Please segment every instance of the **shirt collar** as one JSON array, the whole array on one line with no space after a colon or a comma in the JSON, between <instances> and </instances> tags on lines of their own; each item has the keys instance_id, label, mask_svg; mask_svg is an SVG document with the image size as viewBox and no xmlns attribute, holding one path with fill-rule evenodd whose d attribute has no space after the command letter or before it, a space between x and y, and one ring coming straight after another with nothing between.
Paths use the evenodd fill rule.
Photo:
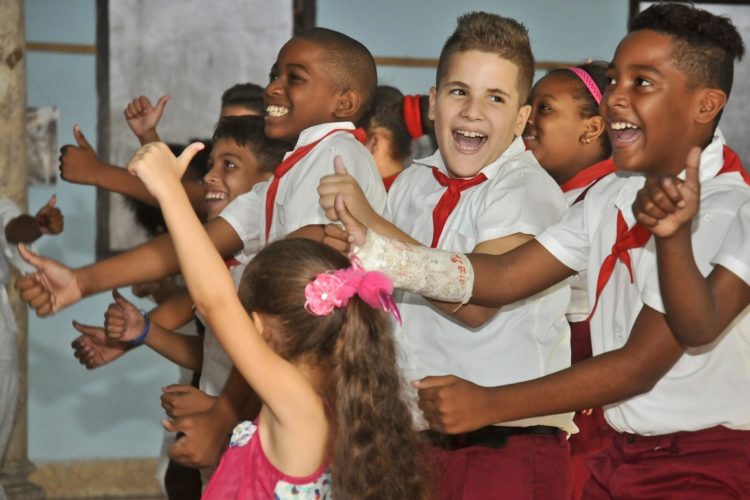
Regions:
<instances>
[{"instance_id":1,"label":"shirt collar","mask_svg":"<svg viewBox=\"0 0 750 500\"><path fill-rule=\"evenodd\" d=\"M305 129L301 132L295 145L294 149L307 145L320 139L330 132L337 129L354 130L355 128L354 123L346 121L348 122L333 122L325 123L309 127Z\"/></svg>"},{"instance_id":2,"label":"shirt collar","mask_svg":"<svg viewBox=\"0 0 750 500\"><path fill-rule=\"evenodd\" d=\"M493 178L509 158L525 153L526 149L521 137L516 137L501 155L492 162L482 168L478 173L484 173L488 179ZM415 164L426 166L430 168L434 166L447 175L448 175L447 169L438 148L434 154L428 157L414 160Z\"/></svg>"}]
</instances>

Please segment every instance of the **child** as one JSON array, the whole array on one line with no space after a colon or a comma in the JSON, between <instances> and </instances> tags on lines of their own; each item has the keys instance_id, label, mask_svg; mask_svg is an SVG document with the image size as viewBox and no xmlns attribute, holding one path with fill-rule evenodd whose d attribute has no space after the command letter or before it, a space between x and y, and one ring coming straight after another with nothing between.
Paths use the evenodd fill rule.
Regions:
<instances>
[{"instance_id":1,"label":"child","mask_svg":"<svg viewBox=\"0 0 750 500\"><path fill-rule=\"evenodd\" d=\"M473 256L466 261L456 254L423 260L423 251L399 244L397 269L420 274L409 289L438 290L437 298L495 306L508 303L547 287L581 270L588 270L593 358L563 371L535 381L495 388L479 388L452 376L420 380L420 403L435 427L453 432L493 421L606 405L606 419L618 433L610 447L589 462L593 478L586 485L585 498L664 498L739 498L749 496L747 451L750 447L750 399L746 398L748 343L736 329L707 349L686 351L674 339L664 316L655 268L654 244L645 227L627 231L635 222L630 206L648 173L675 175L681 171L690 148L700 145L703 213L691 241L699 254L712 255L718 248L732 216L750 196L737 156L723 144L723 136L715 126L731 89L734 60L744 53L743 41L729 20L686 5L669 3L651 6L630 21L629 33L619 45L608 73L610 81L601 106L613 144L614 162L624 173L603 178L582 201L569 209L561 221L536 239L503 256ZM447 404L455 387L471 390L473 405L456 410ZM372 237L365 249L376 250L381 260L387 253L377 249L377 238ZM398 271L399 279L414 278ZM368 265L367 251L359 257Z\"/></svg>"},{"instance_id":2,"label":"child","mask_svg":"<svg viewBox=\"0 0 750 500\"><path fill-rule=\"evenodd\" d=\"M385 205L385 192L372 157L353 135L354 125L369 104L376 85L376 70L372 56L363 45L343 34L323 28L314 28L295 35L281 50L271 72L271 80L264 94L266 105L265 132L268 137L298 144L296 150L288 155L280 167L294 167L287 172L277 169L273 180L234 200L218 218L206 224L207 232L221 254L228 257L244 249L246 261L262 244L291 235L323 239L323 226L327 221L324 210L319 206L315 190L322 176L332 171L333 158L338 155L357 168L353 172L371 204L379 210ZM39 315L48 315L93 293L132 283L153 281L178 271L174 249L168 236L162 236L131 250L84 268L71 270L52 260L31 256L38 269L37 274L19 279L17 285L24 300L33 305ZM236 423L230 412L242 408L245 395L239 394L234 401L217 400L213 417L222 419L221 425L206 419L201 420L199 433L211 432L220 437ZM217 448L214 438L193 447L189 436L180 440L173 454L194 465L210 463ZM48 282L47 272L57 276Z\"/></svg>"},{"instance_id":3,"label":"child","mask_svg":"<svg viewBox=\"0 0 750 500\"><path fill-rule=\"evenodd\" d=\"M427 102L427 96L404 96L396 87L386 86L378 86L369 110L361 120L361 124L367 133L367 141L365 145L374 157L387 192L396 178L403 170L406 162L411 159L413 141L423 136L425 131L432 128L431 121L427 117L427 111L422 113L422 102Z\"/></svg>"},{"instance_id":4,"label":"child","mask_svg":"<svg viewBox=\"0 0 750 500\"><path fill-rule=\"evenodd\" d=\"M328 498L426 498L423 478L420 473L417 438L411 427L396 368L394 345L386 325L385 315L375 310L390 297L390 284L384 276L353 269L346 258L318 243L302 239L285 239L267 247L249 264L240 285L241 304L221 259L194 214L178 180L189 159L187 154L177 159L151 144L138 152L127 168L141 178L162 206L186 282L199 312L203 314L240 371L264 402L256 422L246 422L236 427L231 444L205 493L204 498L270 498L292 493ZM330 462L332 477L327 476Z\"/></svg>"},{"instance_id":5,"label":"child","mask_svg":"<svg viewBox=\"0 0 750 500\"><path fill-rule=\"evenodd\" d=\"M430 118L434 120L439 149L433 156L417 161L400 175L390 190L386 214L390 222L416 241L433 247L493 254L505 253L557 221L566 207L559 188L525 149L521 135L531 108L526 104L535 67L526 29L515 20L476 11L459 18L455 32L447 40L438 63L436 86L430 90ZM395 332L403 355L400 368L408 380L454 372L481 385L497 385L536 378L570 366L569 330L564 315L569 299L568 286L559 286L501 309L476 307L437 309L418 295L404 294L398 301L404 325ZM482 498L489 490L498 498L557 498L569 500L569 449L565 432L573 432L572 413L515 421L497 420L474 432L455 437L427 431L433 445L428 452L442 474L437 488L438 498ZM320 189L325 196L330 179L326 178ZM454 194L452 210L445 202ZM421 428L428 426L419 416Z\"/></svg>"},{"instance_id":6,"label":"child","mask_svg":"<svg viewBox=\"0 0 750 500\"><path fill-rule=\"evenodd\" d=\"M106 190L124 195L153 206L155 202L139 181L131 176L121 167L106 164L100 161L94 149L89 143L77 124L73 130L77 145L66 145L61 148L60 163L61 178L69 182L96 186ZM124 112L129 126L138 139L141 145L160 140L156 128L170 96L162 96L154 107L146 96L139 96L129 103ZM259 86L251 83L233 85L222 94L222 102L220 117L250 115L263 116L262 95L258 95ZM202 186L185 178L184 185L199 213L204 215L206 210Z\"/></svg>"},{"instance_id":7,"label":"child","mask_svg":"<svg viewBox=\"0 0 750 500\"><path fill-rule=\"evenodd\" d=\"M55 207L57 197L53 196L34 216L22 214L14 202L7 198L0 196L0 220L3 230L0 234L0 246L2 250L0 257L0 426L0 458L4 456L5 451L12 429L18 395L18 366L16 336L17 326L14 313L10 304L6 287L11 274L10 263L22 272L34 271L18 254L15 246L20 243L32 243L44 234L59 234L63 228L63 216L59 209ZM0 481L0 498L6 498Z\"/></svg>"},{"instance_id":8,"label":"child","mask_svg":"<svg viewBox=\"0 0 750 500\"><path fill-rule=\"evenodd\" d=\"M560 184L568 206L581 202L594 184L617 169L611 159L611 144L604 128L604 121L598 112L606 81L606 64L588 63L579 66L552 70L534 85L530 98L532 110L524 132L524 142L544 169ZM581 498L583 487L590 474L585 464L587 458L609 445L612 433L604 418L601 407L576 413L574 421L579 431L570 437L573 499ZM571 329L571 363L577 363L592 356L590 333L587 319L590 309L588 303L585 271L570 278L571 300L565 313Z\"/></svg>"},{"instance_id":9,"label":"child","mask_svg":"<svg viewBox=\"0 0 750 500\"><path fill-rule=\"evenodd\" d=\"M698 347L709 345L725 332L729 335L737 329L747 332L750 293L747 255L748 227L750 220L750 202L746 202L736 213L717 254L708 256L694 253L691 238L693 226L699 222L700 197L699 154L691 152L688 157L684 182L675 176L648 179L632 206L638 223L650 229L655 236L660 287L668 323L677 340L686 347ZM750 175L741 172L749 183ZM707 264L706 256L712 260Z\"/></svg>"}]
</instances>

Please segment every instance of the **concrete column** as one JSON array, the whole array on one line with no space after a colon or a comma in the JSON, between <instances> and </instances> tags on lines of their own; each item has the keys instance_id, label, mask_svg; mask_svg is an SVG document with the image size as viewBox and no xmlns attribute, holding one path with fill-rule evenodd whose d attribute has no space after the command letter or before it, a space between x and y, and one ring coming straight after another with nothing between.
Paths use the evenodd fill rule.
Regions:
<instances>
[{"instance_id":1,"label":"concrete column","mask_svg":"<svg viewBox=\"0 0 750 500\"><path fill-rule=\"evenodd\" d=\"M26 193L27 189L25 109L26 105L26 84L25 41L23 15L23 0L0 0L0 193L14 200L23 210L26 206ZM28 476L35 469L27 455L27 316L26 309L20 302L14 288L9 286L10 297L19 327L17 342L20 377L20 389L14 425L0 471L0 476L7 495L11 499L31 499L44 498L43 490L29 481Z\"/></svg>"}]
</instances>

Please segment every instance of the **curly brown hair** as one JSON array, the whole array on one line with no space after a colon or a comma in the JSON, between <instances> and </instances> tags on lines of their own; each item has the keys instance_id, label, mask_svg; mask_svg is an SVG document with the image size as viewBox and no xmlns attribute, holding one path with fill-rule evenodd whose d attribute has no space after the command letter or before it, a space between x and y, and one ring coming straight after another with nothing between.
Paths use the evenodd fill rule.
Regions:
<instances>
[{"instance_id":1,"label":"curly brown hair","mask_svg":"<svg viewBox=\"0 0 750 500\"><path fill-rule=\"evenodd\" d=\"M325 245L308 239L288 238L269 244L251 261L244 273L239 288L240 299L246 309L266 315L273 333L272 346L279 355L292 362L302 360L323 367L331 367L328 387L324 392L334 408L331 442L334 497L350 499L427 499L426 469L421 459L422 442L413 426L410 412L404 398L403 382L397 367L394 339L385 313L370 307L355 295L345 308L338 308L325 316L315 316L304 310L304 287L320 273L352 266L348 259Z\"/></svg>"}]
</instances>

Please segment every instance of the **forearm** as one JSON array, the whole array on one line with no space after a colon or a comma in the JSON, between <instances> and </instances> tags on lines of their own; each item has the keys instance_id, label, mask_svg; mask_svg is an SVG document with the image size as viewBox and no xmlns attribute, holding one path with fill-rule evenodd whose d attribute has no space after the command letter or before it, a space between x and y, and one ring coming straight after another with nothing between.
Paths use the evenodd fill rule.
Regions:
<instances>
[{"instance_id":1,"label":"forearm","mask_svg":"<svg viewBox=\"0 0 750 500\"><path fill-rule=\"evenodd\" d=\"M663 315L644 305L634 326L626 345L619 349L594 356L569 368L538 379L489 390L488 405L492 421L497 422L580 410L619 402L647 392L669 371L684 353L684 349L673 339Z\"/></svg>"},{"instance_id":2,"label":"forearm","mask_svg":"<svg viewBox=\"0 0 750 500\"><path fill-rule=\"evenodd\" d=\"M8 222L5 228L5 233L6 241L12 244L25 243L30 243L42 236L42 233L38 226L34 217L27 214L22 214Z\"/></svg>"},{"instance_id":3,"label":"forearm","mask_svg":"<svg viewBox=\"0 0 750 500\"><path fill-rule=\"evenodd\" d=\"M712 341L721 333L722 329L716 298L708 281L701 273L695 261L692 248L690 223L680 227L670 238L655 237L656 243L659 284L666 313L667 322L678 341L687 346L699 346Z\"/></svg>"},{"instance_id":4,"label":"forearm","mask_svg":"<svg viewBox=\"0 0 750 500\"><path fill-rule=\"evenodd\" d=\"M145 342L152 349L167 359L187 369L194 371L200 371L202 367L203 356L202 339L195 335L186 335L161 327L159 324L152 322L150 331Z\"/></svg>"},{"instance_id":5,"label":"forearm","mask_svg":"<svg viewBox=\"0 0 750 500\"><path fill-rule=\"evenodd\" d=\"M179 266L173 243L168 234L163 234L135 248L85 267L75 270L76 277L84 297L103 291L122 286L155 281L177 273ZM232 228L223 219L219 218L206 224L205 229L216 248L222 256L229 257L242 248L242 242Z\"/></svg>"},{"instance_id":6,"label":"forearm","mask_svg":"<svg viewBox=\"0 0 750 500\"><path fill-rule=\"evenodd\" d=\"M160 142L161 140L156 129L151 129L142 135L138 136L139 141L141 145L144 145L153 142Z\"/></svg>"}]
</instances>

